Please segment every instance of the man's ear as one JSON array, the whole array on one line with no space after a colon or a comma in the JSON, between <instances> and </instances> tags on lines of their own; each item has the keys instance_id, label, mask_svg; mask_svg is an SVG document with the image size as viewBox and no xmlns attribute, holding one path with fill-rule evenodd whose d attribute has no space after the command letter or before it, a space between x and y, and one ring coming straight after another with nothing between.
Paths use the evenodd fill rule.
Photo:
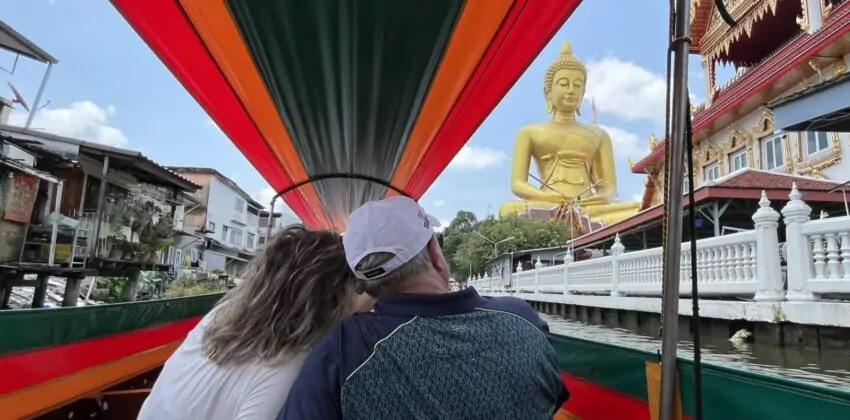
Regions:
<instances>
[{"instance_id":1,"label":"man's ear","mask_svg":"<svg viewBox=\"0 0 850 420\"><path fill-rule=\"evenodd\" d=\"M448 272L448 268L446 259L443 255L440 247L436 238L432 238L428 244L429 255L432 265L437 271L442 272Z\"/></svg>"}]
</instances>

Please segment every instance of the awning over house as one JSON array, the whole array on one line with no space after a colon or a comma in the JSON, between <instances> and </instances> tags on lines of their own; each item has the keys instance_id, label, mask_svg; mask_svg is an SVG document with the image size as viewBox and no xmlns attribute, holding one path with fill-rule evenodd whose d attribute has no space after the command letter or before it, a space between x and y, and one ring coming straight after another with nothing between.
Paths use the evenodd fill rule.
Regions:
<instances>
[{"instance_id":1,"label":"awning over house","mask_svg":"<svg viewBox=\"0 0 850 420\"><path fill-rule=\"evenodd\" d=\"M344 230L350 213L364 203L400 193L419 199L580 3L580 0L301 0L111 0L115 7L275 190L284 193L284 201L310 226Z\"/></svg>"},{"instance_id":2,"label":"awning over house","mask_svg":"<svg viewBox=\"0 0 850 420\"><path fill-rule=\"evenodd\" d=\"M163 166L155 162L140 152L68 137L60 136L37 130L14 126L0 124L0 138L30 153L50 155L58 159L78 160L82 154L97 160L102 161L109 156L109 168L125 171L133 176L141 182L192 192L196 191L200 186Z\"/></svg>"},{"instance_id":3,"label":"awning over house","mask_svg":"<svg viewBox=\"0 0 850 420\"><path fill-rule=\"evenodd\" d=\"M57 184L62 181L52 175L47 173L19 163L13 160L1 157L0 158L0 165L4 166L8 168L34 177L51 183Z\"/></svg>"},{"instance_id":4,"label":"awning over house","mask_svg":"<svg viewBox=\"0 0 850 420\"><path fill-rule=\"evenodd\" d=\"M34 43L16 31L0 19L0 48L16 53L45 64L57 64L58 60L39 47Z\"/></svg>"},{"instance_id":5,"label":"awning over house","mask_svg":"<svg viewBox=\"0 0 850 420\"><path fill-rule=\"evenodd\" d=\"M793 131L846 132L850 132L850 72L817 84L769 103L768 107L773 110L775 127L780 130Z\"/></svg>"}]
</instances>

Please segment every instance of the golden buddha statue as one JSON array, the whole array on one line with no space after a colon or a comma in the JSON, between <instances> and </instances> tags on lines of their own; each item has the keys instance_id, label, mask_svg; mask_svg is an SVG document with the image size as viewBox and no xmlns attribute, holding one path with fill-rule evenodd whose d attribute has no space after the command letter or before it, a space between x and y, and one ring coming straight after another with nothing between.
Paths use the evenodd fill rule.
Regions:
<instances>
[{"instance_id":1,"label":"golden buddha statue","mask_svg":"<svg viewBox=\"0 0 850 420\"><path fill-rule=\"evenodd\" d=\"M580 123L575 119L579 114L587 79L587 70L584 64L574 56L570 44L565 41L558 57L548 68L545 75L543 92L547 102L547 111L554 116L551 121L527 125L521 128L516 135L511 170L511 191L522 200L503 204L499 210L501 216L526 213L529 208L550 208L568 203L577 203L583 213L593 221L607 226L629 217L638 211L641 203L631 202L615 202L617 195L617 183L612 143L609 135L599 126ZM537 187L529 183L530 162L534 157L543 186Z\"/></svg>"}]
</instances>

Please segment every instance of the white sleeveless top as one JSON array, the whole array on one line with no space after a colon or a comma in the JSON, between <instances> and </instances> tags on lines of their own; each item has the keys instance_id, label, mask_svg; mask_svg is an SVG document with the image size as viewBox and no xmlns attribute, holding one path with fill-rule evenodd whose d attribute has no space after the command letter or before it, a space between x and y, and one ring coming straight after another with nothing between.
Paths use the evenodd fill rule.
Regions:
<instances>
[{"instance_id":1,"label":"white sleeveless top","mask_svg":"<svg viewBox=\"0 0 850 420\"><path fill-rule=\"evenodd\" d=\"M203 318L165 364L150 394L144 403L138 416L138 420L259 420L274 419L284 404L294 381L298 375L307 353L300 354L283 364L276 366L253 364L222 368L214 364L205 357L202 350L202 338L204 329L211 319L212 312Z\"/></svg>"}]
</instances>

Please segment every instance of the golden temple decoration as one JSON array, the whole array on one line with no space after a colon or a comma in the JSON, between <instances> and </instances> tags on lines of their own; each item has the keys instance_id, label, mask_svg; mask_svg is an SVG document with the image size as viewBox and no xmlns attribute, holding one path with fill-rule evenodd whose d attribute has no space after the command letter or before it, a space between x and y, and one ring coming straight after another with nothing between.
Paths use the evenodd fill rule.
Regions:
<instances>
[{"instance_id":1,"label":"golden temple decoration","mask_svg":"<svg viewBox=\"0 0 850 420\"><path fill-rule=\"evenodd\" d=\"M822 19L825 21L832 12L833 10L833 4L828 0L823 0L819 3L821 3L821 7Z\"/></svg>"},{"instance_id":2,"label":"golden temple decoration","mask_svg":"<svg viewBox=\"0 0 850 420\"><path fill-rule=\"evenodd\" d=\"M784 152L785 164L785 171L788 173L794 173L794 160L792 156L791 146L791 142L790 138L787 133L782 135L782 139Z\"/></svg>"},{"instance_id":3,"label":"golden temple decoration","mask_svg":"<svg viewBox=\"0 0 850 420\"><path fill-rule=\"evenodd\" d=\"M755 136L759 138L774 134L774 119L772 111L769 109L765 109L759 121L751 130Z\"/></svg>"},{"instance_id":4,"label":"golden temple decoration","mask_svg":"<svg viewBox=\"0 0 850 420\"><path fill-rule=\"evenodd\" d=\"M833 76L838 76L842 75L846 73L848 69L847 63L844 58L840 58L834 63L833 68Z\"/></svg>"},{"instance_id":5,"label":"golden temple decoration","mask_svg":"<svg viewBox=\"0 0 850 420\"><path fill-rule=\"evenodd\" d=\"M812 68L819 76L821 80L824 80L825 78L823 74L821 66L820 66L815 58L810 58L807 62L807 63L811 69Z\"/></svg>"},{"instance_id":6,"label":"golden temple decoration","mask_svg":"<svg viewBox=\"0 0 850 420\"><path fill-rule=\"evenodd\" d=\"M697 156L695 156L694 163L698 168L703 168L707 166L718 162L722 159L723 151L707 140L701 142Z\"/></svg>"},{"instance_id":7,"label":"golden temple decoration","mask_svg":"<svg viewBox=\"0 0 850 420\"><path fill-rule=\"evenodd\" d=\"M802 6L801 15L796 17L796 22L802 31L808 31L809 27L808 0L801 0Z\"/></svg>"},{"instance_id":8,"label":"golden temple decoration","mask_svg":"<svg viewBox=\"0 0 850 420\"><path fill-rule=\"evenodd\" d=\"M702 55L713 61L724 54L728 54L731 45L736 42L744 35L751 36L753 25L757 22L762 20L767 13L776 14L778 0L765 0L761 1L745 0L726 0L727 9L732 17L738 24L732 28L727 25L715 7L709 20L708 28L700 43L702 50Z\"/></svg>"},{"instance_id":9,"label":"golden temple decoration","mask_svg":"<svg viewBox=\"0 0 850 420\"><path fill-rule=\"evenodd\" d=\"M729 156L743 149L746 149L747 157L747 166L754 166L753 155L753 137L749 134L737 128L733 128L730 134L730 138L722 146L724 162L731 157ZM729 171L733 170L730 166Z\"/></svg>"},{"instance_id":10,"label":"golden temple decoration","mask_svg":"<svg viewBox=\"0 0 850 420\"><path fill-rule=\"evenodd\" d=\"M654 150L658 143L658 140L653 136L655 135L650 134L648 139L648 143L650 150L650 151Z\"/></svg>"},{"instance_id":11,"label":"golden temple decoration","mask_svg":"<svg viewBox=\"0 0 850 420\"><path fill-rule=\"evenodd\" d=\"M751 139L751 136L745 132L734 127L731 131L729 140L725 141L723 145L723 152L728 153L736 151L744 146L748 146Z\"/></svg>"},{"instance_id":12,"label":"golden temple decoration","mask_svg":"<svg viewBox=\"0 0 850 420\"><path fill-rule=\"evenodd\" d=\"M627 158L627 163L630 170L633 168L634 164L634 163L629 155Z\"/></svg>"}]
</instances>

